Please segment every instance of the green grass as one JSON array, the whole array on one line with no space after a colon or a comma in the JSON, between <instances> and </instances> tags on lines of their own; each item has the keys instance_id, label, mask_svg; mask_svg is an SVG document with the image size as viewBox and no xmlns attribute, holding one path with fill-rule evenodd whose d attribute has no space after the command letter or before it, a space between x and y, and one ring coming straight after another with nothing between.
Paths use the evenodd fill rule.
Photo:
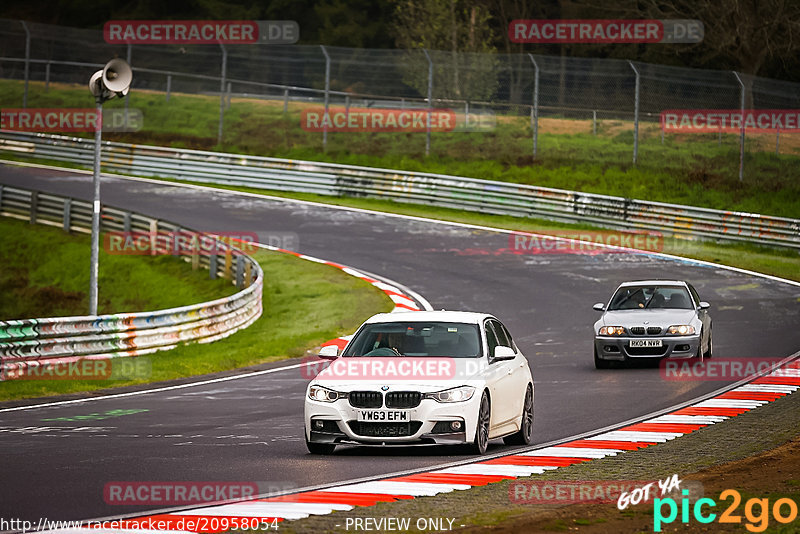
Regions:
<instances>
[{"instance_id":1,"label":"green grass","mask_svg":"<svg viewBox=\"0 0 800 534\"><path fill-rule=\"evenodd\" d=\"M542 119L539 138L539 159L534 163L531 156L531 131L527 117L498 116L498 127L492 132L452 133L433 133L430 157L425 157L425 135L420 133L330 133L327 153L322 153L321 134L303 131L300 126L300 110L311 105L291 103L285 116L281 102L234 98L225 116L225 134L221 146L216 141L219 101L216 97L173 93L169 103L160 92L133 90L129 105L144 112L144 127L139 133L105 134L104 138L118 141L322 161L459 175L635 198L791 217L800 216L800 148L794 134L782 136L783 155L774 155L774 139L767 134L748 137L745 162L746 180L738 182L738 136L726 135L719 146L716 135L668 136L662 146L657 125L643 124L640 129L639 166L631 164L633 135L628 122L600 121L598 136L593 136L585 123L563 120L575 133L548 133L552 119ZM92 100L86 88L56 84L46 93L42 83L30 83L29 107L92 107ZM18 81L0 80L0 106L20 106L23 85ZM113 99L105 107L120 108L124 102Z\"/></svg>"},{"instance_id":2,"label":"green grass","mask_svg":"<svg viewBox=\"0 0 800 534\"><path fill-rule=\"evenodd\" d=\"M97 390L105 388L142 384L218 372L288 358L302 356L307 350L335 337L351 333L367 318L376 313L390 311L394 305L386 295L366 282L346 274L339 269L303 260L287 254L259 250L254 256L265 272L263 299L263 315L250 326L222 340L208 344L184 344L175 349L141 357L150 359L152 375L137 380L11 381L3 382L0 388L0 401Z\"/></svg>"},{"instance_id":3,"label":"green grass","mask_svg":"<svg viewBox=\"0 0 800 534\"><path fill-rule=\"evenodd\" d=\"M86 234L67 234L58 228L36 225L3 216L0 220L0 296L0 320L45 317L87 315L89 308L88 300L90 255L89 238ZM101 246L99 264L98 297L98 311L102 314L154 310L188 305L224 297L236 293L236 288L226 280L209 280L208 271L192 271L187 263L176 258L167 256L136 256L107 254Z\"/></svg>"}]
</instances>

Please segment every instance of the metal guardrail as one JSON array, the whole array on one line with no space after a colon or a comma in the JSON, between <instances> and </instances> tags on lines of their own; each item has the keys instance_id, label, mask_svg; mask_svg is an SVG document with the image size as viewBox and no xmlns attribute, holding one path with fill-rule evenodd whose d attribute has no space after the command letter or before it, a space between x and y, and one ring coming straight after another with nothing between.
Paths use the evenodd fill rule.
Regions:
<instances>
[{"instance_id":1,"label":"metal guardrail","mask_svg":"<svg viewBox=\"0 0 800 534\"><path fill-rule=\"evenodd\" d=\"M107 142L103 146L103 169L108 172L275 190L314 193L323 195L368 197L445 207L477 212L592 224L605 227L633 230L654 230L676 235L725 241L736 241L800 249L800 220L731 211L726 211L518 184L455 176L212 152ZM93 145L90 139L42 134L2 131L0 135L0 152L10 152L19 157L42 158L91 166Z\"/></svg>"},{"instance_id":2,"label":"metal guardrail","mask_svg":"<svg viewBox=\"0 0 800 534\"><path fill-rule=\"evenodd\" d=\"M193 268L208 268L211 278L224 277L232 279L241 290L233 295L212 301L170 309L147 312L90 316L0 321L0 380L31 366L41 365L43 361L62 364L85 358L99 359L142 355L173 348L179 343L192 342L206 343L220 339L248 326L262 314L263 271L256 261L227 244L217 241L215 248L207 254L186 255ZM92 207L90 202L7 186L0 185L0 215L23 219L38 223L61 227L66 231L90 232ZM134 213L103 206L101 214L101 231L132 232L179 232L183 235L208 236L181 228L176 225Z\"/></svg>"}]
</instances>

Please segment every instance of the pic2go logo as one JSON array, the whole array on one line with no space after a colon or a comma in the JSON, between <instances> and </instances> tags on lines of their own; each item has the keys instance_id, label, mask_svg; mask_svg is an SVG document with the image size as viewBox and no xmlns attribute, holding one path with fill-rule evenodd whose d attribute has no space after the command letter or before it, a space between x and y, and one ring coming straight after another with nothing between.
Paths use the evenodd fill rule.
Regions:
<instances>
[{"instance_id":1,"label":"pic2go logo","mask_svg":"<svg viewBox=\"0 0 800 534\"><path fill-rule=\"evenodd\" d=\"M798 508L796 503L788 498L777 499L770 509L770 500L766 498L751 498L744 503L744 515L747 521L744 525L749 532L762 532L769 527L770 512L778 523L787 524L793 522L798 517ZM684 489L680 507L681 522L687 525L690 521L690 508L696 522L705 524L713 522L717 517L716 513L710 511L718 505L713 499L707 498L698 499L693 506L689 504L689 491ZM662 532L662 524L671 524L676 520L679 512L679 506L673 498L655 499L654 501L654 521L653 526L654 532ZM729 489L722 492L719 497L721 501L732 500L730 504L719 517L718 523L742 524L742 517L735 513L742 501L741 495L738 490ZM665 517L665 506L669 509Z\"/></svg>"}]
</instances>

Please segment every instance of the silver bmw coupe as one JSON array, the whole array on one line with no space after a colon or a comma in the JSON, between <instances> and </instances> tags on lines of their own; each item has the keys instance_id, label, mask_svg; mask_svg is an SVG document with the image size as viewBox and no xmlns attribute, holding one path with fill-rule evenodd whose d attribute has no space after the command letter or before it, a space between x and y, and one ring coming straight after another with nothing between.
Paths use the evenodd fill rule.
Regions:
<instances>
[{"instance_id":1,"label":"silver bmw coupe","mask_svg":"<svg viewBox=\"0 0 800 534\"><path fill-rule=\"evenodd\" d=\"M708 358L712 356L712 322L708 310L710 306L707 302L702 301L694 287L685 281L666 280L626 281L616 289L608 304L598 303L592 307L603 314L594 325L594 361L597 369L607 369L615 362L626 362L632 359L651 358Z\"/></svg>"}]
</instances>

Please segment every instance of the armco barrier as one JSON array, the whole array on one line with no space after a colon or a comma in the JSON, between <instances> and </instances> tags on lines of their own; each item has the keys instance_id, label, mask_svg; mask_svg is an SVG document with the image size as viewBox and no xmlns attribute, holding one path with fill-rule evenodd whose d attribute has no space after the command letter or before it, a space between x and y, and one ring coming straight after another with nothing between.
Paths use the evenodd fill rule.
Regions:
<instances>
[{"instance_id":1,"label":"armco barrier","mask_svg":"<svg viewBox=\"0 0 800 534\"><path fill-rule=\"evenodd\" d=\"M65 363L84 358L98 359L147 354L175 347L179 343L191 341L205 343L220 339L248 326L262 314L263 273L258 263L234 248L218 242L217 254L199 254L187 256L193 267L209 269L210 278L225 277L232 279L241 290L234 295L204 303L150 312L114 314L110 315L0 321L0 379L30 365L38 365L44 360L51 363ZM34 222L62 227L66 230L88 232L91 225L91 203L48 194L0 185L0 215L24 219ZM118 209L102 207L100 231L190 232L173 224Z\"/></svg>"},{"instance_id":2,"label":"armco barrier","mask_svg":"<svg viewBox=\"0 0 800 534\"><path fill-rule=\"evenodd\" d=\"M264 189L315 193L324 195L369 197L432 205L486 213L540 218L566 222L578 222L616 228L657 230L669 234L727 241L739 241L800 249L800 220L663 203L463 177L223 153L106 142L103 146L103 167L106 171L139 176L155 176L207 183L245 186ZM0 135L0 152L12 153L20 157L43 158L91 166L94 141L83 138L3 131Z\"/></svg>"}]
</instances>

